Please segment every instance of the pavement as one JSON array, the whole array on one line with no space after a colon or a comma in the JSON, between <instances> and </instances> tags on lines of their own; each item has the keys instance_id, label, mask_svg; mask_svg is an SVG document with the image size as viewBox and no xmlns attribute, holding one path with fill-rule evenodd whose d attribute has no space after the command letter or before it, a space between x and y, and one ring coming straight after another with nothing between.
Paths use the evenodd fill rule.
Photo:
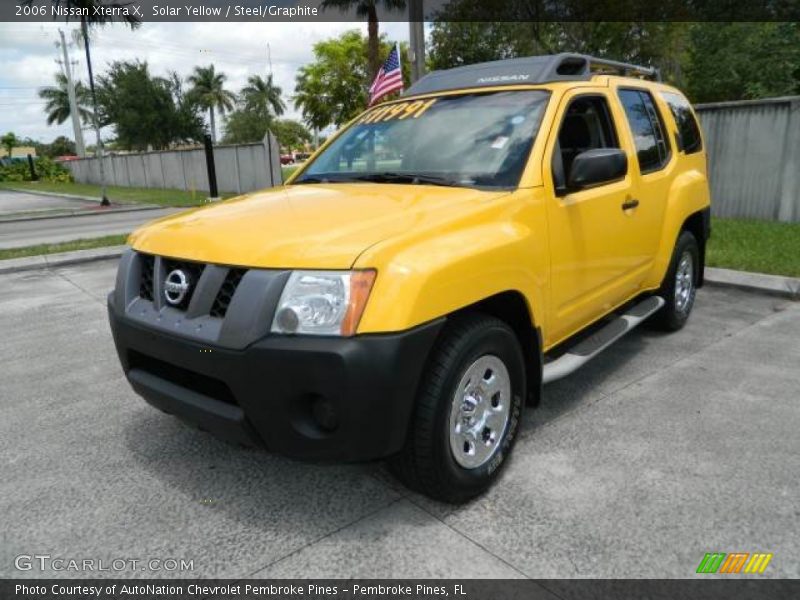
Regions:
<instances>
[{"instance_id":1,"label":"pavement","mask_svg":"<svg viewBox=\"0 0 800 600\"><path fill-rule=\"evenodd\" d=\"M129 203L119 203L113 202L108 206L102 206L98 197L56 192L42 191L38 190L34 193L23 190L17 190L9 188L0 188L0 222L28 220L61 216L74 216L90 214L106 214L116 212L128 212L159 209L159 205L155 204Z\"/></svg>"},{"instance_id":2,"label":"pavement","mask_svg":"<svg viewBox=\"0 0 800 600\"><path fill-rule=\"evenodd\" d=\"M78 577L79 572L15 571L14 556L38 553L67 558L176 558L194 561L192 572L96 573L100 576L301 577L599 577L692 577L705 552L770 552L775 555L762 577L800 578L800 478L800 407L800 302L731 288L707 287L699 292L694 314L684 331L668 335L642 329L634 331L571 377L546 387L540 409L526 412L516 450L495 488L461 508L434 502L399 487L380 462L362 465L311 465L223 443L149 407L129 389L117 360L107 322L104 296L114 283L115 260L0 275L0 455L4 459L0 481L0 577Z\"/></svg>"},{"instance_id":3,"label":"pavement","mask_svg":"<svg viewBox=\"0 0 800 600\"><path fill-rule=\"evenodd\" d=\"M155 210L108 212L23 220L0 221L0 249L6 249L48 243L59 243L84 238L90 238L129 233L141 225L157 218L185 210L180 208L164 208Z\"/></svg>"},{"instance_id":4,"label":"pavement","mask_svg":"<svg viewBox=\"0 0 800 600\"><path fill-rule=\"evenodd\" d=\"M84 209L97 207L98 202L67 197L28 193L0 189L0 217L22 213L32 213L74 209L79 208Z\"/></svg>"}]
</instances>

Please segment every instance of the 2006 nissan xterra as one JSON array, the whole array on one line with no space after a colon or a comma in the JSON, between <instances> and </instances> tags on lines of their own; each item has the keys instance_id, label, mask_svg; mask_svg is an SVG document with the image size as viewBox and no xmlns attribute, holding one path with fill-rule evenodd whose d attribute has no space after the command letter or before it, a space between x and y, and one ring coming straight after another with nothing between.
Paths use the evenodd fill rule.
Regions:
<instances>
[{"instance_id":1,"label":"2006 nissan xterra","mask_svg":"<svg viewBox=\"0 0 800 600\"><path fill-rule=\"evenodd\" d=\"M513 446L525 404L536 405L543 384L567 375L646 319L668 331L684 326L703 280L704 253L709 234L709 192L702 135L689 102L678 90L657 81L655 70L573 54L486 63L431 73L412 86L403 97L367 110L334 136L284 185L157 221L133 233L107 304L118 353L129 382L150 404L222 437L304 459L350 461L389 457L394 472L409 486L438 499L460 503L484 491L498 475Z\"/></svg>"}]
</instances>

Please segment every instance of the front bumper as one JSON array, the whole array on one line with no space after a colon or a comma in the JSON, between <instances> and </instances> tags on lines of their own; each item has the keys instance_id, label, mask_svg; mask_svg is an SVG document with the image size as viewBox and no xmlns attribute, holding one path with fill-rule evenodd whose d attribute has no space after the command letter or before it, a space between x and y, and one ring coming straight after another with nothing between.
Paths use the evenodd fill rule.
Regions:
<instances>
[{"instance_id":1,"label":"front bumper","mask_svg":"<svg viewBox=\"0 0 800 600\"><path fill-rule=\"evenodd\" d=\"M149 403L219 437L248 445L257 445L282 454L308 460L358 461L385 457L398 451L404 442L423 365L444 320L435 321L405 332L347 338L267 335L241 351L206 344L141 325L117 309L113 292L107 300L114 341L125 373L134 390Z\"/></svg>"}]
</instances>

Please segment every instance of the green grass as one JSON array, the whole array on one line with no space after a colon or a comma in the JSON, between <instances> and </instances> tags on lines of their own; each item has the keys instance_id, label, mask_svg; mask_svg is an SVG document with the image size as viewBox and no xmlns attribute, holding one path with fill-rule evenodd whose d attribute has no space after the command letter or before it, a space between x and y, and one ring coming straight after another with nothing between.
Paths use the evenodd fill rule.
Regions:
<instances>
[{"instance_id":1,"label":"green grass","mask_svg":"<svg viewBox=\"0 0 800 600\"><path fill-rule=\"evenodd\" d=\"M295 172L299 167L299 165L291 165L289 166L282 166L282 171L283 181L285 182L291 174Z\"/></svg>"},{"instance_id":2,"label":"green grass","mask_svg":"<svg viewBox=\"0 0 800 600\"><path fill-rule=\"evenodd\" d=\"M713 218L712 223L712 234L707 251L707 262L708 266L796 277L800 277L800 223L785 223L754 220Z\"/></svg>"},{"instance_id":3,"label":"green grass","mask_svg":"<svg viewBox=\"0 0 800 600\"><path fill-rule=\"evenodd\" d=\"M55 253L119 245L125 244L127 238L127 234L120 234L88 239L82 239L66 242L50 244L42 244L17 248L5 249L0 249L0 260Z\"/></svg>"},{"instance_id":4,"label":"green grass","mask_svg":"<svg viewBox=\"0 0 800 600\"><path fill-rule=\"evenodd\" d=\"M110 201L117 204L151 204L176 207L193 206L205 203L207 196L206 191L198 191L194 192L172 189L133 188L125 187L109 186L106 191ZM88 184L70 183L40 182L10 182L0 183L0 187L23 190L33 192L40 191L96 197L100 198L100 186ZM222 198L234 197L234 193L223 193Z\"/></svg>"}]
</instances>

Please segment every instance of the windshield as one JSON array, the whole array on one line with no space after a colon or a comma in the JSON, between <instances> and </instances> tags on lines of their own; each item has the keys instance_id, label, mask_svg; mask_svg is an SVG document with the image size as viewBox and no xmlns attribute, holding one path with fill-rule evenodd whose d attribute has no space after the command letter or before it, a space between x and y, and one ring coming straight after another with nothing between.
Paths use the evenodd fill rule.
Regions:
<instances>
[{"instance_id":1,"label":"windshield","mask_svg":"<svg viewBox=\"0 0 800 600\"><path fill-rule=\"evenodd\" d=\"M549 93L532 90L469 94L394 103L377 107L365 113L314 160L294 183L309 183L351 181L373 181L399 183L508 188L517 186L539 126Z\"/></svg>"}]
</instances>

